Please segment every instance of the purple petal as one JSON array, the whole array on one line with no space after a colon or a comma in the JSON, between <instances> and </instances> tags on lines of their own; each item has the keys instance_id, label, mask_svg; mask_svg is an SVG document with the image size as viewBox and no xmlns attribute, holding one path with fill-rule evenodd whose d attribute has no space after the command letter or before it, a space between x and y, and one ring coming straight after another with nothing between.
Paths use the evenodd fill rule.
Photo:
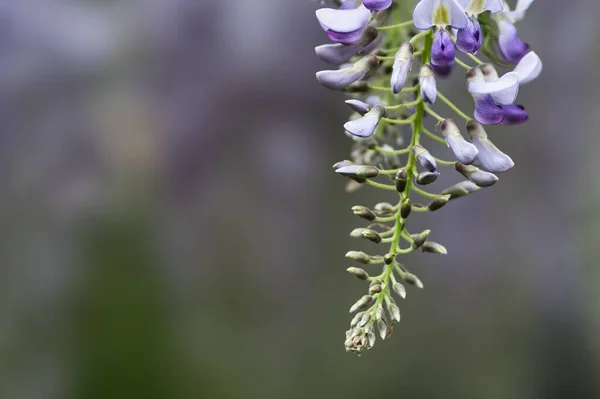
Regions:
<instances>
[{"instance_id":1,"label":"purple petal","mask_svg":"<svg viewBox=\"0 0 600 399\"><path fill-rule=\"evenodd\" d=\"M437 73L442 76L448 76L455 61L455 49L448 31L444 29L441 29L436 32L432 46L431 53L431 64L434 70Z\"/></svg>"},{"instance_id":2,"label":"purple petal","mask_svg":"<svg viewBox=\"0 0 600 399\"><path fill-rule=\"evenodd\" d=\"M503 108L494 103L492 98L489 94L484 96L480 96L475 102L475 111L474 115L476 120L481 123L487 125L494 125L499 124L504 120L505 114Z\"/></svg>"},{"instance_id":3,"label":"purple petal","mask_svg":"<svg viewBox=\"0 0 600 399\"><path fill-rule=\"evenodd\" d=\"M392 0L364 0L363 5L367 8L372 11L379 11L384 10L390 7L392 3Z\"/></svg>"},{"instance_id":4,"label":"purple petal","mask_svg":"<svg viewBox=\"0 0 600 399\"><path fill-rule=\"evenodd\" d=\"M468 19L468 24L466 28L458 30L457 34L456 47L461 51L465 53L469 53L474 54L478 52L482 45L483 36L481 30L480 25L477 19L477 16L473 16Z\"/></svg>"},{"instance_id":5,"label":"purple petal","mask_svg":"<svg viewBox=\"0 0 600 399\"><path fill-rule=\"evenodd\" d=\"M510 23L506 21L502 21L498 24L499 28L499 35L497 44L497 48L500 56L507 62L512 64L516 64L526 55L529 50L529 45L523 42L519 37L516 28Z\"/></svg>"},{"instance_id":6,"label":"purple petal","mask_svg":"<svg viewBox=\"0 0 600 399\"><path fill-rule=\"evenodd\" d=\"M525 109L522 105L514 104L511 104L502 106L504 113L504 118L502 123L507 125L516 124L521 124L527 121L528 115Z\"/></svg>"},{"instance_id":7,"label":"purple petal","mask_svg":"<svg viewBox=\"0 0 600 399\"><path fill-rule=\"evenodd\" d=\"M365 26L355 31L345 33L339 32L334 31L329 29L326 32L330 40L336 43L340 43L346 45L350 45L356 43L360 38L365 28Z\"/></svg>"}]
</instances>

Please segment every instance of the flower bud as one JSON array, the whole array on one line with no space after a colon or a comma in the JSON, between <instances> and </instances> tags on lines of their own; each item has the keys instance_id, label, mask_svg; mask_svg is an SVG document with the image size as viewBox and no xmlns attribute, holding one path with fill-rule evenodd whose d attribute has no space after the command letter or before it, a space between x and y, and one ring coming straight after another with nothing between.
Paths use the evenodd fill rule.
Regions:
<instances>
[{"instance_id":1,"label":"flower bud","mask_svg":"<svg viewBox=\"0 0 600 399\"><path fill-rule=\"evenodd\" d=\"M371 305L374 300L374 298L370 295L365 295L359 299L350 309L350 313L353 313L358 310L362 310L367 308Z\"/></svg>"},{"instance_id":2,"label":"flower bud","mask_svg":"<svg viewBox=\"0 0 600 399\"><path fill-rule=\"evenodd\" d=\"M369 348L374 346L375 342L376 342L376 338L375 334L371 331L370 330L367 334L367 338L369 346Z\"/></svg>"},{"instance_id":3,"label":"flower bud","mask_svg":"<svg viewBox=\"0 0 600 399\"><path fill-rule=\"evenodd\" d=\"M372 294L376 294L381 292L382 290L382 286L379 284L374 284L369 288L369 292Z\"/></svg>"},{"instance_id":4,"label":"flower bud","mask_svg":"<svg viewBox=\"0 0 600 399\"><path fill-rule=\"evenodd\" d=\"M447 251L445 247L440 244L431 241L427 241L420 247L423 252L436 254L441 255L446 255Z\"/></svg>"},{"instance_id":5,"label":"flower bud","mask_svg":"<svg viewBox=\"0 0 600 399\"><path fill-rule=\"evenodd\" d=\"M474 183L470 181L462 181L444 190L443 190L441 194L446 194L450 195L450 200L463 197L469 194L480 190L481 188Z\"/></svg>"},{"instance_id":6,"label":"flower bud","mask_svg":"<svg viewBox=\"0 0 600 399\"><path fill-rule=\"evenodd\" d=\"M419 173L416 178L416 180L417 184L422 185L427 185L432 183L436 181L439 176L439 172L435 171L435 172L424 171L426 172Z\"/></svg>"},{"instance_id":7,"label":"flower bud","mask_svg":"<svg viewBox=\"0 0 600 399\"><path fill-rule=\"evenodd\" d=\"M400 214L403 219L404 219L408 218L412 210L412 204L409 198L406 198L403 202L400 209Z\"/></svg>"},{"instance_id":8,"label":"flower bud","mask_svg":"<svg viewBox=\"0 0 600 399\"><path fill-rule=\"evenodd\" d=\"M412 151L417 161L420 165L426 169L431 172L437 172L437 165L435 160L431 154L423 147L420 145L416 145L412 147Z\"/></svg>"},{"instance_id":9,"label":"flower bud","mask_svg":"<svg viewBox=\"0 0 600 399\"><path fill-rule=\"evenodd\" d=\"M350 326L353 327L357 325L365 314L365 312L359 312L355 314L350 323Z\"/></svg>"},{"instance_id":10,"label":"flower bud","mask_svg":"<svg viewBox=\"0 0 600 399\"><path fill-rule=\"evenodd\" d=\"M362 233L362 237L370 241L375 243L379 243L382 241L382 237L376 231L368 229L365 229Z\"/></svg>"},{"instance_id":11,"label":"flower bud","mask_svg":"<svg viewBox=\"0 0 600 399\"><path fill-rule=\"evenodd\" d=\"M376 105L369 110L365 115L360 118L349 121L344 124L344 129L352 135L363 138L367 138L373 135L378 124L381 119L385 114L385 107L378 105Z\"/></svg>"},{"instance_id":12,"label":"flower bud","mask_svg":"<svg viewBox=\"0 0 600 399\"><path fill-rule=\"evenodd\" d=\"M412 67L413 59L413 46L408 42L401 43L401 45L397 53L396 53L393 65L391 79L391 89L394 94L398 94L404 86L409 73Z\"/></svg>"},{"instance_id":13,"label":"flower bud","mask_svg":"<svg viewBox=\"0 0 600 399\"><path fill-rule=\"evenodd\" d=\"M418 288L422 289L425 287L424 286L420 279L412 273L406 272L403 276L404 281L407 283L417 287Z\"/></svg>"},{"instance_id":14,"label":"flower bud","mask_svg":"<svg viewBox=\"0 0 600 399\"><path fill-rule=\"evenodd\" d=\"M483 171L476 167L472 165L465 165L458 162L455 165L455 169L464 176L480 187L488 187L493 185L498 182L498 177L491 173Z\"/></svg>"},{"instance_id":15,"label":"flower bud","mask_svg":"<svg viewBox=\"0 0 600 399\"><path fill-rule=\"evenodd\" d=\"M424 230L424 231L418 234L410 236L413 240L412 247L413 249L417 249L421 247L424 244L428 237L431 232L431 230Z\"/></svg>"},{"instance_id":16,"label":"flower bud","mask_svg":"<svg viewBox=\"0 0 600 399\"><path fill-rule=\"evenodd\" d=\"M433 69L429 65L425 64L421 68L419 72L419 83L421 96L424 101L431 104L435 102L437 95L437 89L436 82Z\"/></svg>"},{"instance_id":17,"label":"flower bud","mask_svg":"<svg viewBox=\"0 0 600 399\"><path fill-rule=\"evenodd\" d=\"M402 298L405 299L406 297L406 290L404 286L401 283L395 282L392 287L395 292Z\"/></svg>"},{"instance_id":18,"label":"flower bud","mask_svg":"<svg viewBox=\"0 0 600 399\"><path fill-rule=\"evenodd\" d=\"M434 199L429 203L428 208L430 211L434 211L438 210L447 204L450 199L450 195L445 194L447 195L442 195Z\"/></svg>"},{"instance_id":19,"label":"flower bud","mask_svg":"<svg viewBox=\"0 0 600 399\"><path fill-rule=\"evenodd\" d=\"M376 167L369 165L347 165L342 167L335 170L335 172L347 177L363 179L376 177L380 171Z\"/></svg>"},{"instance_id":20,"label":"flower bud","mask_svg":"<svg viewBox=\"0 0 600 399\"><path fill-rule=\"evenodd\" d=\"M390 7L392 3L392 0L364 0L363 5L367 8L372 11L381 11L386 9Z\"/></svg>"},{"instance_id":21,"label":"flower bud","mask_svg":"<svg viewBox=\"0 0 600 399\"><path fill-rule=\"evenodd\" d=\"M467 130L472 142L477 148L479 152L476 161L477 165L488 172L497 173L501 173L510 170L514 165L514 163L510 157L502 152L489 140L485 131L482 125L474 120L472 120L467 123Z\"/></svg>"},{"instance_id":22,"label":"flower bud","mask_svg":"<svg viewBox=\"0 0 600 399\"><path fill-rule=\"evenodd\" d=\"M367 254L363 252L359 251L350 251L346 253L345 257L352 260L365 264L369 264L370 262L371 257Z\"/></svg>"},{"instance_id":23,"label":"flower bud","mask_svg":"<svg viewBox=\"0 0 600 399\"><path fill-rule=\"evenodd\" d=\"M367 229L363 228L356 228L350 232L350 237L355 238L362 238L362 233Z\"/></svg>"},{"instance_id":24,"label":"flower bud","mask_svg":"<svg viewBox=\"0 0 600 399\"><path fill-rule=\"evenodd\" d=\"M394 255L387 253L389 254L384 255L383 259L385 264L388 265L392 263L393 263L394 259Z\"/></svg>"},{"instance_id":25,"label":"flower bud","mask_svg":"<svg viewBox=\"0 0 600 399\"><path fill-rule=\"evenodd\" d=\"M393 212L393 207L390 203L382 202L384 203L379 203L375 205L374 210L378 212L384 213L388 213L392 214Z\"/></svg>"},{"instance_id":26,"label":"flower bud","mask_svg":"<svg viewBox=\"0 0 600 399\"><path fill-rule=\"evenodd\" d=\"M345 103L349 105L353 110L362 115L366 113L371 109L370 105L366 103L356 99L350 99L345 101Z\"/></svg>"},{"instance_id":27,"label":"flower bud","mask_svg":"<svg viewBox=\"0 0 600 399\"><path fill-rule=\"evenodd\" d=\"M355 276L361 280L367 280L369 277L368 273L364 270L360 268L352 267L351 267L347 269L347 272Z\"/></svg>"},{"instance_id":28,"label":"flower bud","mask_svg":"<svg viewBox=\"0 0 600 399\"><path fill-rule=\"evenodd\" d=\"M406 188L407 180L407 174L406 170L403 168L396 173L395 178L396 190L400 193L404 192Z\"/></svg>"},{"instance_id":29,"label":"flower bud","mask_svg":"<svg viewBox=\"0 0 600 399\"><path fill-rule=\"evenodd\" d=\"M370 312L365 312L358 323L358 327L363 327L370 321L371 317L369 313Z\"/></svg>"},{"instance_id":30,"label":"flower bud","mask_svg":"<svg viewBox=\"0 0 600 399\"><path fill-rule=\"evenodd\" d=\"M475 146L464 139L458 128L452 119L446 119L441 124L441 130L447 144L458 160L464 164L471 164L475 159L478 153L477 149Z\"/></svg>"},{"instance_id":31,"label":"flower bud","mask_svg":"<svg viewBox=\"0 0 600 399\"><path fill-rule=\"evenodd\" d=\"M336 170L341 168L345 166L348 166L353 165L353 162L347 160L343 160L336 163L331 167L335 170Z\"/></svg>"},{"instance_id":32,"label":"flower bud","mask_svg":"<svg viewBox=\"0 0 600 399\"><path fill-rule=\"evenodd\" d=\"M381 307L380 307L376 310L375 315L376 320L382 320L384 315L384 309Z\"/></svg>"},{"instance_id":33,"label":"flower bud","mask_svg":"<svg viewBox=\"0 0 600 399\"><path fill-rule=\"evenodd\" d=\"M325 70L316 72L316 77L319 83L332 90L342 90L361 79L365 76L365 71L353 66L334 70Z\"/></svg>"},{"instance_id":34,"label":"flower bud","mask_svg":"<svg viewBox=\"0 0 600 399\"><path fill-rule=\"evenodd\" d=\"M383 340L387 337L388 329L387 323L383 319L379 319L377 322L377 328L378 328L381 339Z\"/></svg>"},{"instance_id":35,"label":"flower bud","mask_svg":"<svg viewBox=\"0 0 600 399\"><path fill-rule=\"evenodd\" d=\"M366 220L371 221L375 220L376 219L376 215L371 210L366 207L362 206L353 206L352 209L353 213L358 216Z\"/></svg>"},{"instance_id":36,"label":"flower bud","mask_svg":"<svg viewBox=\"0 0 600 399\"><path fill-rule=\"evenodd\" d=\"M393 303L389 303L387 307L389 314L391 319L397 322L401 321L400 320L400 311L399 307L395 304Z\"/></svg>"}]
</instances>

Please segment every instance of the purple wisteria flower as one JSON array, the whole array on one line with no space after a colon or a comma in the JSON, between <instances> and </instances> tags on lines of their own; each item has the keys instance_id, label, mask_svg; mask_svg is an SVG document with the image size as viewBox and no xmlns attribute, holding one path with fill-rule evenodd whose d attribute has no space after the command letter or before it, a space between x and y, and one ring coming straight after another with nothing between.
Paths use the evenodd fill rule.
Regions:
<instances>
[{"instance_id":1,"label":"purple wisteria flower","mask_svg":"<svg viewBox=\"0 0 600 399\"><path fill-rule=\"evenodd\" d=\"M519 86L533 80L541 73L542 67L541 61L535 52L529 52L521 61L513 71L499 77L493 66L488 64L472 69L467 73L468 89L475 101L475 119L481 123L489 125L500 124L518 124L523 123L529 118L524 106L514 104L519 90Z\"/></svg>"},{"instance_id":2,"label":"purple wisteria flower","mask_svg":"<svg viewBox=\"0 0 600 399\"><path fill-rule=\"evenodd\" d=\"M348 45L356 43L362 35L371 16L371 11L363 5L353 9L345 9L343 6L339 9L323 8L316 10L316 16L321 26L325 31L330 39L334 42Z\"/></svg>"},{"instance_id":3,"label":"purple wisteria flower","mask_svg":"<svg viewBox=\"0 0 600 399\"><path fill-rule=\"evenodd\" d=\"M431 51L431 66L436 73L441 76L449 76L455 61L455 49L449 31L451 27L457 29L465 29L468 25L468 19L460 3L456 0L421 0L415 8L413 15L413 20L415 27L421 30L426 30L435 27L435 34L433 44Z\"/></svg>"},{"instance_id":4,"label":"purple wisteria flower","mask_svg":"<svg viewBox=\"0 0 600 399\"><path fill-rule=\"evenodd\" d=\"M534 0L518 0L515 8L512 12L507 5L503 12L498 13L493 16L496 21L498 27L497 50L498 55L506 62L512 64L516 64L526 55L529 50L529 45L525 43L519 38L517 30L514 24L523 19L527 10Z\"/></svg>"},{"instance_id":5,"label":"purple wisteria flower","mask_svg":"<svg viewBox=\"0 0 600 399\"><path fill-rule=\"evenodd\" d=\"M483 37L478 19L478 15L486 11L493 13L501 12L504 8L503 0L458 0L468 17L468 22L466 27L462 29L458 29L456 39L456 45L459 50L466 53L470 53L474 54L478 52L482 45Z\"/></svg>"}]
</instances>

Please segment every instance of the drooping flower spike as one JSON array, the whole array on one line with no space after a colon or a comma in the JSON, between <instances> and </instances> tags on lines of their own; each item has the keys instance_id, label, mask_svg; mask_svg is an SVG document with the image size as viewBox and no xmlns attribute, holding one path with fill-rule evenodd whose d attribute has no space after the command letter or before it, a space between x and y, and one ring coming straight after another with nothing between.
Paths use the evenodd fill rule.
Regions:
<instances>
[{"instance_id":1,"label":"drooping flower spike","mask_svg":"<svg viewBox=\"0 0 600 399\"><path fill-rule=\"evenodd\" d=\"M456 39L456 45L459 50L466 53L470 53L474 54L478 52L482 45L483 41L483 36L478 19L478 15L489 10L492 13L496 13L501 12L504 8L503 0L458 0L468 17L468 22L466 27L462 29L458 29Z\"/></svg>"},{"instance_id":2,"label":"drooping flower spike","mask_svg":"<svg viewBox=\"0 0 600 399\"><path fill-rule=\"evenodd\" d=\"M498 56L505 62L511 64L516 64L526 55L529 50L529 45L523 42L518 35L515 24L523 19L527 10L534 0L518 0L515 9L511 11L509 5L504 2L504 11L493 15L493 17L496 22L498 30L498 35L496 44Z\"/></svg>"},{"instance_id":3,"label":"drooping flower spike","mask_svg":"<svg viewBox=\"0 0 600 399\"><path fill-rule=\"evenodd\" d=\"M353 140L349 159L335 163L334 169L337 174L347 179L346 192L353 192L365 186L384 190L387 195L396 193L395 203L381 202L372 206L356 205L351 207L353 214L369 223L351 231L350 237L368 241L369 245L388 246L372 255L361 251L349 251L345 257L365 267L348 267L348 274L368 282L368 291L349 308L353 316L343 344L348 352L360 353L373 347L378 337L387 339L401 318L398 299L406 299L410 286L423 290L422 281L407 269L403 256L416 251L445 256L449 251L442 245L429 239L434 236L430 230L409 231L414 224L407 220L422 212L437 212L455 201L497 184L501 173L506 172L514 166L513 160L492 143L482 125L523 123L529 117L524 107L515 103L521 87L536 78L542 71L542 62L535 52L522 52L514 69L500 76L493 64L507 66L495 49L498 38L497 20L512 24L522 17L531 0L519 2L513 12L501 0L423 0L418 3L409 22L400 20L405 0L334 0L339 9L325 9L317 12L321 25L336 43L317 47L315 51L322 60L341 67L318 72L317 80L330 89L343 91L351 97L345 101L352 111L342 130ZM465 112L437 87L436 76L448 76L455 65L467 70L467 89L475 101L474 110ZM458 182L440 187L441 174L448 173L456 177ZM471 53L464 59L456 58L455 43L461 51ZM457 125L455 117L466 121L466 134ZM433 145L442 145L445 156L433 151ZM474 55L480 48L489 61ZM414 33L413 25L422 31Z\"/></svg>"}]
</instances>

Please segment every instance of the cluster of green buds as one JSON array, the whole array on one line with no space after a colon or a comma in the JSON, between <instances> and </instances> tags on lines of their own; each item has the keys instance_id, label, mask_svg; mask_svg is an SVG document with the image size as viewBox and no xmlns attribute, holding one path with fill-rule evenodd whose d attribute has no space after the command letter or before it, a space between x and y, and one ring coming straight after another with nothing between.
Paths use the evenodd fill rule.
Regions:
<instances>
[{"instance_id":1,"label":"cluster of green buds","mask_svg":"<svg viewBox=\"0 0 600 399\"><path fill-rule=\"evenodd\" d=\"M317 72L317 80L328 88L345 92L353 96L345 102L354 112L344 126L345 133L353 142L350 159L338 162L333 167L335 172L349 179L346 188L349 193L367 185L390 193L394 201L379 203L372 207L354 205L352 212L366 221L366 226L354 229L350 236L387 247L384 253L373 255L358 251L349 251L345 257L361 265L348 267L348 273L369 283L368 292L350 307L350 312L355 314L346 333L345 346L347 351L361 353L375 344L378 335L383 340L391 335L395 324L400 321L400 309L396 301L406 298L408 285L423 289L422 281L407 269L400 257L416 251L446 256L447 250L443 245L430 240L431 230L410 231L410 221L419 213L438 211L450 202L496 184L499 180L497 174L506 172L514 166L512 159L496 147L488 137L483 125L511 125L524 123L529 117L524 107L514 103L520 86L536 78L543 68L539 57L520 41L512 24L521 19L532 0L520 0L513 12L502 0L421 0L416 5L411 20L403 21L404 0L346 0L332 3L334 7L317 10L317 18L330 39L336 43L317 46L316 53L322 60L339 68ZM436 80L450 76L455 65L467 70L463 79L476 105L471 113L464 112L439 90ZM449 187L434 188L440 174L448 169L459 180ZM441 160L429 150L441 144L454 159ZM500 77L493 65L516 65L514 70ZM446 111L463 122L465 136L454 118L442 116ZM481 48L490 61L486 63L475 55ZM444 112L432 109L436 100L444 104ZM456 49L466 58L461 60Z\"/></svg>"}]
</instances>

